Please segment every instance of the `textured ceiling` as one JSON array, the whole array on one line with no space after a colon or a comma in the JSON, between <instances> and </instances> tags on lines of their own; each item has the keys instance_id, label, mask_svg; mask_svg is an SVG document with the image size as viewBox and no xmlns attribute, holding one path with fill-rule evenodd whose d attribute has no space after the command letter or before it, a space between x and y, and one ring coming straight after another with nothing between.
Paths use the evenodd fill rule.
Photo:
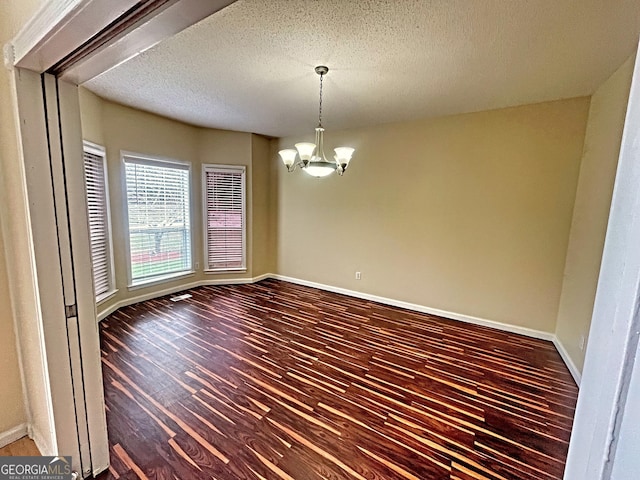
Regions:
<instances>
[{"instance_id":1,"label":"textured ceiling","mask_svg":"<svg viewBox=\"0 0 640 480\"><path fill-rule=\"evenodd\" d=\"M241 0L84 85L104 98L200 126L254 132L278 137L310 131L317 124L318 79L313 67L321 63L331 68L324 85L324 126L329 130L504 107L591 94L634 51L640 32L640 5L635 0Z\"/></svg>"}]
</instances>

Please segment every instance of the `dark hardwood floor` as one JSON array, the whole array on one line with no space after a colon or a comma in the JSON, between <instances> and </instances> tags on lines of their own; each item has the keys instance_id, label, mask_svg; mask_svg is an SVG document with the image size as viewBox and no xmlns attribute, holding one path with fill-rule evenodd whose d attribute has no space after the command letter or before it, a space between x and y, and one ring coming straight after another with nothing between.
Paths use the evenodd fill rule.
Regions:
<instances>
[{"instance_id":1,"label":"dark hardwood floor","mask_svg":"<svg viewBox=\"0 0 640 480\"><path fill-rule=\"evenodd\" d=\"M563 472L578 389L552 343L413 312L283 282L268 280L252 285L196 288L190 300L174 303L167 297L123 308L101 322L102 354L112 468L99 478L218 479L460 479L560 479Z\"/></svg>"}]
</instances>

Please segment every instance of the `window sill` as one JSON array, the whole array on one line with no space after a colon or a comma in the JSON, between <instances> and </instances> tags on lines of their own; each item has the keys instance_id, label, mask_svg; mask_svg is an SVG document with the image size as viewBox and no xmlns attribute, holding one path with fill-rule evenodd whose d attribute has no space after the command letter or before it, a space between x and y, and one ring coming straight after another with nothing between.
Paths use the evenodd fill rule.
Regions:
<instances>
[{"instance_id":1,"label":"window sill","mask_svg":"<svg viewBox=\"0 0 640 480\"><path fill-rule=\"evenodd\" d=\"M155 277L151 279L140 281L132 284L127 287L129 291L145 288L175 280L192 276L196 273L193 269L192 271L187 271L170 274L159 277Z\"/></svg>"},{"instance_id":2,"label":"window sill","mask_svg":"<svg viewBox=\"0 0 640 480\"><path fill-rule=\"evenodd\" d=\"M208 270L204 270L205 275L206 274L215 274L236 273L245 273L247 272L247 268L242 267L244 268L234 268L222 269Z\"/></svg>"},{"instance_id":3,"label":"window sill","mask_svg":"<svg viewBox=\"0 0 640 480\"><path fill-rule=\"evenodd\" d=\"M118 291L118 289L112 289L102 294L96 298L96 305L99 305L105 302L113 297Z\"/></svg>"}]
</instances>

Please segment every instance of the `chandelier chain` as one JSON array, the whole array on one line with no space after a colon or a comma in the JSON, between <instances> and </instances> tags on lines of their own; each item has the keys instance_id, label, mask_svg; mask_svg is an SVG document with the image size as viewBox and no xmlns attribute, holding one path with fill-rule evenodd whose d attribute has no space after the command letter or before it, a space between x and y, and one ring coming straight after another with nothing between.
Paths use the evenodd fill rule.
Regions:
<instances>
[{"instance_id":1,"label":"chandelier chain","mask_svg":"<svg viewBox=\"0 0 640 480\"><path fill-rule=\"evenodd\" d=\"M320 83L319 104L319 127L322 127L322 111L323 91L323 78L324 74L320 74Z\"/></svg>"}]
</instances>

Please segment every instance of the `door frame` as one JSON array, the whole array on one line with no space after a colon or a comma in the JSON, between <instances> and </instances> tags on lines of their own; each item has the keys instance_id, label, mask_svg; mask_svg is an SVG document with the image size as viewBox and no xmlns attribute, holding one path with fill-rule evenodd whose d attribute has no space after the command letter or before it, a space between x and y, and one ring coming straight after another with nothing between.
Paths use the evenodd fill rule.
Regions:
<instances>
[{"instance_id":1,"label":"door frame","mask_svg":"<svg viewBox=\"0 0 640 480\"><path fill-rule=\"evenodd\" d=\"M640 325L640 252L633 249L640 244L640 111L640 62L636 62L604 251L582 381L567 462L566 479L610 479L617 446L617 436L627 403L628 386L636 360L635 355ZM130 0L52 0L44 5L14 40L6 55L8 64L41 73L57 63L76 47L87 41L86 37L100 31L136 1ZM106 44L104 48L62 74L61 78L77 83L103 72L226 6L233 1L203 2L199 0L177 0L139 24L132 26L124 36ZM49 300L59 306L62 282L54 281L52 286L41 286L40 313L47 309ZM51 224L51 211L32 213L31 218L34 236L39 236L39 229ZM22 145L42 144L45 140L40 132L22 131ZM49 372L52 386L60 379L69 383L70 373L65 369ZM29 165L31 154L26 147L23 154L24 165ZM32 95L40 95L35 86L30 86ZM25 192L25 203L30 200ZM21 115L24 108L18 105ZM207 4L206 12L201 4Z\"/></svg>"}]
</instances>

